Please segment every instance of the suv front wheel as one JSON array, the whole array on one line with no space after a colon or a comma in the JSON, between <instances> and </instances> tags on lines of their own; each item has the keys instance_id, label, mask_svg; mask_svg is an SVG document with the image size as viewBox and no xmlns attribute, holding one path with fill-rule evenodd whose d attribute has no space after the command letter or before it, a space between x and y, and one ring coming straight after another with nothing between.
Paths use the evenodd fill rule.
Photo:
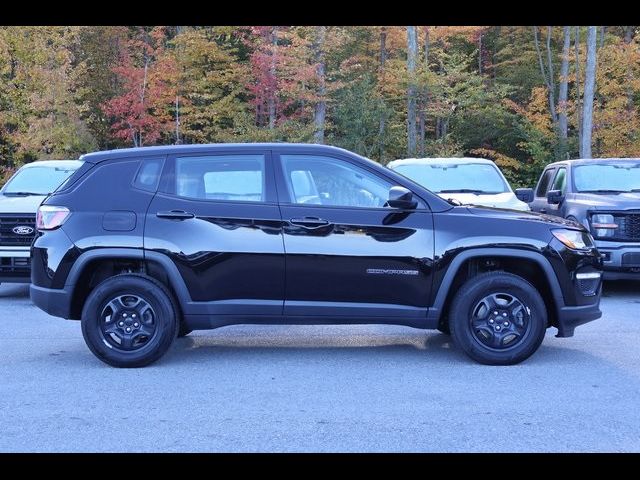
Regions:
<instances>
[{"instance_id":1,"label":"suv front wheel","mask_svg":"<svg viewBox=\"0 0 640 480\"><path fill-rule=\"evenodd\" d=\"M90 350L103 362L116 367L139 367L147 365L157 360L170 348L178 333L179 321L175 304L172 296L165 286L150 277L134 274L120 274L105 280L95 287L88 297L83 308L81 325L84 338Z\"/></svg>"},{"instance_id":2,"label":"suv front wheel","mask_svg":"<svg viewBox=\"0 0 640 480\"><path fill-rule=\"evenodd\" d=\"M462 285L453 300L449 316L449 324L454 342L471 358L481 363L493 365L507 365L519 363L533 354L544 340L547 324L547 310L541 295L533 285L521 277L505 272L495 271L482 274L472 278Z\"/></svg>"}]
</instances>

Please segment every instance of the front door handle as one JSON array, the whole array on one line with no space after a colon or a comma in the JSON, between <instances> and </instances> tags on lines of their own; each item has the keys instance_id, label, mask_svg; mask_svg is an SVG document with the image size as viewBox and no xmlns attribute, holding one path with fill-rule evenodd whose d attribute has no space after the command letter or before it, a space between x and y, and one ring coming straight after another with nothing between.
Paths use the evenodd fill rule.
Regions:
<instances>
[{"instance_id":1,"label":"front door handle","mask_svg":"<svg viewBox=\"0 0 640 480\"><path fill-rule=\"evenodd\" d=\"M157 212L156 216L159 218L173 219L178 220L190 219L195 217L195 214L189 212L178 210L173 210L169 211L165 211Z\"/></svg>"},{"instance_id":2,"label":"front door handle","mask_svg":"<svg viewBox=\"0 0 640 480\"><path fill-rule=\"evenodd\" d=\"M316 217L306 217L302 218L294 218L290 219L290 224L298 226L308 229L312 229L319 228L325 226L330 225L330 221Z\"/></svg>"},{"instance_id":3,"label":"front door handle","mask_svg":"<svg viewBox=\"0 0 640 480\"><path fill-rule=\"evenodd\" d=\"M543 214L546 214L547 213L547 209L545 208L541 208L539 212Z\"/></svg>"}]
</instances>

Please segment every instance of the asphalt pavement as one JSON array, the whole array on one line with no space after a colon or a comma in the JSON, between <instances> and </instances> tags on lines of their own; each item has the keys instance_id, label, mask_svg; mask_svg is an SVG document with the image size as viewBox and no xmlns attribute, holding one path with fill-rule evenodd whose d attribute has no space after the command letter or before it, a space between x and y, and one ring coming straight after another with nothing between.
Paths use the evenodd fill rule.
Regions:
<instances>
[{"instance_id":1,"label":"asphalt pavement","mask_svg":"<svg viewBox=\"0 0 640 480\"><path fill-rule=\"evenodd\" d=\"M613 452L640 451L640 282L615 282L607 284L602 302L603 318L578 328L573 338L558 339L551 328L538 352L522 364L506 367L482 366L468 359L442 333L395 326L234 326L198 332L177 341L167 355L153 365L140 369L115 369L98 361L84 344L79 323L50 317L30 303L27 286L0 285L0 452L461 452Z\"/></svg>"}]
</instances>

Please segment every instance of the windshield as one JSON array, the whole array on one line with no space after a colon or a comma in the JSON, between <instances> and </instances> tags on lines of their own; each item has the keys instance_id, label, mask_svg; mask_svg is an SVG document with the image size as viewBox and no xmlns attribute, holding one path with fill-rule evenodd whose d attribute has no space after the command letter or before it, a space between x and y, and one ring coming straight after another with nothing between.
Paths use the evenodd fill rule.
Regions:
<instances>
[{"instance_id":1,"label":"windshield","mask_svg":"<svg viewBox=\"0 0 640 480\"><path fill-rule=\"evenodd\" d=\"M579 165L574 168L574 184L577 192L601 191L604 192L621 192L640 191L640 162L634 162L599 164Z\"/></svg>"},{"instance_id":2,"label":"windshield","mask_svg":"<svg viewBox=\"0 0 640 480\"><path fill-rule=\"evenodd\" d=\"M6 195L15 194L47 195L51 193L75 171L77 167L57 167L53 168L44 166L37 166L20 169L7 184L2 193Z\"/></svg>"},{"instance_id":3,"label":"windshield","mask_svg":"<svg viewBox=\"0 0 640 480\"><path fill-rule=\"evenodd\" d=\"M490 164L471 163L467 164L435 164L410 164L396 166L394 170L424 186L435 193L464 193L495 194L509 192L510 190L495 166Z\"/></svg>"}]
</instances>

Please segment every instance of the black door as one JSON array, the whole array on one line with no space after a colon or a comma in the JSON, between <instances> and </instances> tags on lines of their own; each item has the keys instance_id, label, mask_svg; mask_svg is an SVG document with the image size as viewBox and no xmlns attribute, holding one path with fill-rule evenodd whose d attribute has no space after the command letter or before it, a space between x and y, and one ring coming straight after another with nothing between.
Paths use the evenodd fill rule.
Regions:
<instances>
[{"instance_id":1,"label":"black door","mask_svg":"<svg viewBox=\"0 0 640 480\"><path fill-rule=\"evenodd\" d=\"M385 207L389 189L394 184L383 175L344 156L317 155L312 152L288 153L279 154L276 164L278 192L280 198L286 256L286 290L285 313L291 315L370 317L374 316L424 318L431 288L434 244L432 215L423 202L415 211L402 211Z\"/></svg>"},{"instance_id":2,"label":"black door","mask_svg":"<svg viewBox=\"0 0 640 480\"><path fill-rule=\"evenodd\" d=\"M565 194L566 194L567 176L567 168L563 166L558 167L552 183L548 190L549 191L554 190L558 190ZM567 203L563 201L559 204L552 204L548 203L547 208L547 213L553 215L564 217L565 209L565 204Z\"/></svg>"},{"instance_id":3,"label":"black door","mask_svg":"<svg viewBox=\"0 0 640 480\"><path fill-rule=\"evenodd\" d=\"M557 167L550 167L545 170L541 176L534 193L534 201L530 205L530 207L533 211L541 213L548 213L549 208L549 204L546 197L546 194L550 187Z\"/></svg>"},{"instance_id":4,"label":"black door","mask_svg":"<svg viewBox=\"0 0 640 480\"><path fill-rule=\"evenodd\" d=\"M215 151L193 155L178 155L168 158L161 185L148 210L145 233L145 249L167 255L173 261L186 285L191 298L189 314L248 314L281 315L284 298L284 253L280 215L275 192L273 168L269 152L248 149L244 150Z\"/></svg>"}]
</instances>

